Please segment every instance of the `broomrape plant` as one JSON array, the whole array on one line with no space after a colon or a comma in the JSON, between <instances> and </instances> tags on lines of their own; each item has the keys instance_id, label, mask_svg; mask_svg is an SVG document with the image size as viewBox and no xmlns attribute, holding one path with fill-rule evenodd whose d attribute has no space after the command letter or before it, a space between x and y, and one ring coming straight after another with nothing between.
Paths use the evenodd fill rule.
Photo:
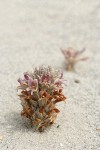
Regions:
<instances>
[{"instance_id":1,"label":"broomrape plant","mask_svg":"<svg viewBox=\"0 0 100 150\"><path fill-rule=\"evenodd\" d=\"M66 49L61 49L62 52L66 60L67 64L67 68L65 68L69 71L73 71L74 69L75 64L80 61L84 61L88 59L88 57L84 57L80 55L85 51L85 48L81 50L77 51L76 51L71 47L70 47Z\"/></svg>"},{"instance_id":2,"label":"broomrape plant","mask_svg":"<svg viewBox=\"0 0 100 150\"><path fill-rule=\"evenodd\" d=\"M53 70L49 65L46 69L46 67L41 67L33 69L32 73L28 72L24 73L23 79L21 78L18 79L19 84L20 84L18 87L19 95L23 109L21 113L21 115L29 119L34 127L35 130L39 130L41 132L48 126L49 126L53 124L56 118L58 113L59 113L59 109L57 108L56 107L56 103L63 101L65 101L66 97L65 97L62 92L63 90L63 86L61 85L65 84L66 86L66 80L63 79L63 73L57 70L53 71Z\"/></svg>"}]
</instances>

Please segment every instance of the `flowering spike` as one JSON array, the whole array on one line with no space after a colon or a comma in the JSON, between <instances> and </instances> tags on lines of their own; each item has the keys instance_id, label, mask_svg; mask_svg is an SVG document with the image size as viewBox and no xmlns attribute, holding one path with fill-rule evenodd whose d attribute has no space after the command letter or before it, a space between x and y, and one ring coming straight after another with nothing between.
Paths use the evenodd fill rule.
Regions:
<instances>
[{"instance_id":1,"label":"flowering spike","mask_svg":"<svg viewBox=\"0 0 100 150\"><path fill-rule=\"evenodd\" d=\"M54 123L55 120L57 116L60 111L56 108L56 103L60 102L65 100L67 98L62 94L63 86L61 85L65 84L66 80L63 79L63 73L59 71L53 71L51 67L50 66L46 67L48 68L44 67L35 68L32 73L27 73L29 72L24 73L24 79L19 78L18 81L20 84L20 86L18 86L18 89L22 89L21 90L19 95L23 109L21 113L21 115L29 119L36 130L42 131L48 126Z\"/></svg>"},{"instance_id":2,"label":"flowering spike","mask_svg":"<svg viewBox=\"0 0 100 150\"><path fill-rule=\"evenodd\" d=\"M70 47L66 49L61 49L62 52L65 57L65 58L67 62L67 70L70 71L74 70L74 67L76 63L80 61L84 61L88 59L88 57L81 57L81 55L85 50L85 48L81 49L83 50L78 51L74 51L74 49Z\"/></svg>"}]
</instances>

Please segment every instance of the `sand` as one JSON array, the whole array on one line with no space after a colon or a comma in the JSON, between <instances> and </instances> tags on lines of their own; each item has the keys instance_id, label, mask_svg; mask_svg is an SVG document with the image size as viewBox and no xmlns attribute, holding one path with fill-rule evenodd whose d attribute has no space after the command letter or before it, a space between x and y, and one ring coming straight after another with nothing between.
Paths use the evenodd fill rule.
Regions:
<instances>
[{"instance_id":1,"label":"sand","mask_svg":"<svg viewBox=\"0 0 100 150\"><path fill-rule=\"evenodd\" d=\"M0 3L0 150L73 150L100 150L100 98L99 100L100 92L100 42L100 0L1 0ZM48 65L57 68L57 67L63 70L65 79L68 81L68 86L64 88L64 93L68 98L65 103L59 103L58 107L61 111L54 125L43 132L45 133L34 132L29 123L25 119L21 118L20 113L22 109L21 107L16 88L18 84L17 79L24 72L32 68L41 64ZM85 62L81 62L76 65L76 72L67 72L64 58L60 51L60 48L65 48L71 46L77 49L80 49L84 47L87 49L84 55L90 58ZM79 83L75 83L75 80L79 80ZM60 128L57 128L58 124Z\"/></svg>"}]
</instances>

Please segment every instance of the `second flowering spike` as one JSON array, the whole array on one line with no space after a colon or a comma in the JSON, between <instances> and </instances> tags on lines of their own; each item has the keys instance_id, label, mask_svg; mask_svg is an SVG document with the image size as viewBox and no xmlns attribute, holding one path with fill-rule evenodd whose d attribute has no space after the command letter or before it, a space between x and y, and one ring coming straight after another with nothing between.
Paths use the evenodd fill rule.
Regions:
<instances>
[{"instance_id":1,"label":"second flowering spike","mask_svg":"<svg viewBox=\"0 0 100 150\"><path fill-rule=\"evenodd\" d=\"M88 57L81 56L82 54L85 50L85 48L81 49L83 50L76 51L71 47L70 47L66 49L61 49L62 52L66 60L67 64L67 70L69 71L73 71L76 63L80 61L84 61L88 59Z\"/></svg>"}]
</instances>

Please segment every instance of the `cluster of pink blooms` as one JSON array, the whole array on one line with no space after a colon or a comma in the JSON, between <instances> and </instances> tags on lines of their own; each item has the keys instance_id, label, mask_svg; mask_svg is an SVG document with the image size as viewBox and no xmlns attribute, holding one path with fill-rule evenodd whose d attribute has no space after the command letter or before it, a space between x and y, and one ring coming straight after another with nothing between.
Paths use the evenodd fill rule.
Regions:
<instances>
[{"instance_id":1,"label":"cluster of pink blooms","mask_svg":"<svg viewBox=\"0 0 100 150\"><path fill-rule=\"evenodd\" d=\"M57 102L60 102L65 100L67 98L62 94L63 88L63 86L61 85L65 84L66 86L66 80L63 79L63 73L59 71L53 71L51 67L50 66L48 67L42 67L36 68L30 73L28 72L24 73L24 75L23 79L19 78L18 81L20 84L20 86L18 86L18 89L20 89L20 93L19 95L23 109L21 113L21 115L29 119L36 130L42 131L48 126L54 123L55 120L59 111L55 106Z\"/></svg>"},{"instance_id":2,"label":"cluster of pink blooms","mask_svg":"<svg viewBox=\"0 0 100 150\"><path fill-rule=\"evenodd\" d=\"M63 73L57 70L57 71L54 72L56 73L53 73L51 67L49 66L48 68L42 67L36 68L33 70L34 74L26 72L25 71L23 79L21 78L18 79L18 81L23 89L24 90L30 91L34 90L38 90L39 89L39 85L43 83L47 83L48 85L50 84L54 84L55 86L55 88L62 88L62 84L68 85L65 83L67 82L63 77Z\"/></svg>"}]
</instances>

